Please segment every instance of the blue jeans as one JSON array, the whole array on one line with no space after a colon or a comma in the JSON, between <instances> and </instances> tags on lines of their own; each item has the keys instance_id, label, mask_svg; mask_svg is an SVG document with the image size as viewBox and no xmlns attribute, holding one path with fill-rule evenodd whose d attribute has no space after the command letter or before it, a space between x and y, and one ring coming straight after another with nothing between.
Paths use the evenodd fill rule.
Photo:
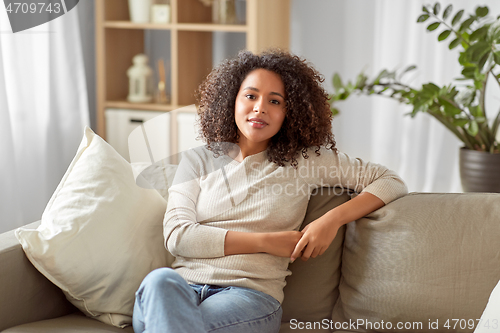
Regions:
<instances>
[{"instance_id":1,"label":"blue jeans","mask_svg":"<svg viewBox=\"0 0 500 333\"><path fill-rule=\"evenodd\" d=\"M136 294L133 316L133 326L135 333L145 332L150 333L162 332L183 333L213 332L224 333L234 332L243 333L274 333L278 332L281 324L282 309L280 303L272 297L262 292L247 288L235 287L224 287L209 285L189 285L180 275L170 268L161 268L153 271L146 276Z\"/></svg>"}]
</instances>

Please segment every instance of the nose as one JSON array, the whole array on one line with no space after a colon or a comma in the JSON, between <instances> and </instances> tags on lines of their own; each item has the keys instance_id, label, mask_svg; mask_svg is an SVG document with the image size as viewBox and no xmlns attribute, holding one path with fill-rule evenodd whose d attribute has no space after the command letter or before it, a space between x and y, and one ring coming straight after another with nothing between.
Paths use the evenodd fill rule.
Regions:
<instances>
[{"instance_id":1,"label":"nose","mask_svg":"<svg viewBox=\"0 0 500 333\"><path fill-rule=\"evenodd\" d=\"M265 113L265 110L262 100L257 101L254 105L253 110L255 112Z\"/></svg>"}]
</instances>

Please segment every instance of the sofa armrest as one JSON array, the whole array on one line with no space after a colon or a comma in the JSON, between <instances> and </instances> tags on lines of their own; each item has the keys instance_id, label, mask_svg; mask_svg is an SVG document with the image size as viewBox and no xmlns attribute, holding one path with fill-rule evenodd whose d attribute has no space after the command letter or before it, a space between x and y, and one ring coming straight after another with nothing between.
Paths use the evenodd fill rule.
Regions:
<instances>
[{"instance_id":1,"label":"sofa armrest","mask_svg":"<svg viewBox=\"0 0 500 333\"><path fill-rule=\"evenodd\" d=\"M21 245L16 238L13 230L0 235L0 293L2 301L0 303L0 331L13 326L40 320L53 318L65 315L76 311L76 308L67 301L62 291L42 275L30 262L25 255ZM35 222L25 227L36 229L40 222Z\"/></svg>"}]
</instances>

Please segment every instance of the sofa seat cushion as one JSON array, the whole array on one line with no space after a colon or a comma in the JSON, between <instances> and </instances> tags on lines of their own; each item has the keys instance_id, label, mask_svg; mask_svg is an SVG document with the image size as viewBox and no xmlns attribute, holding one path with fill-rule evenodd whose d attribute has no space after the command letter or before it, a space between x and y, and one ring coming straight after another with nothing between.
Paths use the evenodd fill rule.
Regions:
<instances>
[{"instance_id":1,"label":"sofa seat cushion","mask_svg":"<svg viewBox=\"0 0 500 333\"><path fill-rule=\"evenodd\" d=\"M16 326L3 331L1 333L79 333L83 332L90 333L110 333L114 332L127 333L134 333L133 328L129 326L123 329L109 325L88 317L79 312L57 318L30 323Z\"/></svg>"},{"instance_id":2,"label":"sofa seat cushion","mask_svg":"<svg viewBox=\"0 0 500 333\"><path fill-rule=\"evenodd\" d=\"M371 325L359 325L358 329L380 332L415 331L450 332L472 332L486 305L490 294L500 278L500 217L500 194L474 193L457 194L414 193L393 202L362 219L347 225L342 262L342 280L339 286L339 301L334 310L333 317L336 321L363 320ZM395 326L401 322L401 331Z\"/></svg>"}]
</instances>

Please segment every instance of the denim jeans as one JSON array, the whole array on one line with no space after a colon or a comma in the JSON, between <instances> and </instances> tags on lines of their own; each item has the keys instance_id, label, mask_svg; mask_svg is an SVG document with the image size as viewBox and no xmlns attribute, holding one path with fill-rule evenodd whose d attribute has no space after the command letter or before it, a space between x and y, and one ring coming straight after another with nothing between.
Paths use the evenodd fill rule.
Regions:
<instances>
[{"instance_id":1,"label":"denim jeans","mask_svg":"<svg viewBox=\"0 0 500 333\"><path fill-rule=\"evenodd\" d=\"M135 333L145 332L150 333L162 332L183 333L213 332L224 333L234 332L243 333L278 333L281 323L282 309L280 303L272 297L262 292L247 288L237 287L223 287L211 285L189 285L180 275L170 268L161 268L153 271L146 276L136 294L133 316L133 326Z\"/></svg>"}]
</instances>

